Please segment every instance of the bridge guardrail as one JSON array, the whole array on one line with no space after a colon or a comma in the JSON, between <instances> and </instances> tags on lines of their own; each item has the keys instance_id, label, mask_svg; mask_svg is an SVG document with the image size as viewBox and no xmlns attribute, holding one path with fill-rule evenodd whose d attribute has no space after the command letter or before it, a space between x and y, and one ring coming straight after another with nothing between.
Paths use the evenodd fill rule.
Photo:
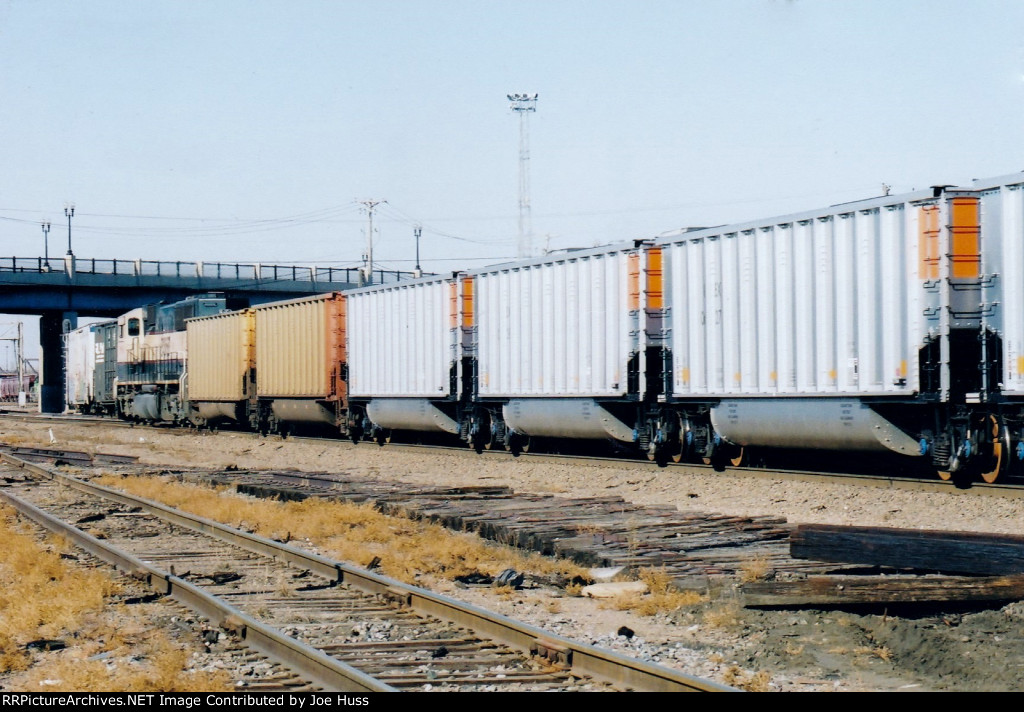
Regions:
<instances>
[{"instance_id":1,"label":"bridge guardrail","mask_svg":"<svg viewBox=\"0 0 1024 712\"><path fill-rule=\"evenodd\" d=\"M70 277L77 274L172 277L264 281L322 282L327 283L360 283L361 269L348 268L240 263L169 261L80 258L72 256L61 256L53 258L33 257L0 257L0 272L35 273L63 272ZM377 284L398 282L416 276L411 272L378 269L373 271L373 283Z\"/></svg>"}]
</instances>

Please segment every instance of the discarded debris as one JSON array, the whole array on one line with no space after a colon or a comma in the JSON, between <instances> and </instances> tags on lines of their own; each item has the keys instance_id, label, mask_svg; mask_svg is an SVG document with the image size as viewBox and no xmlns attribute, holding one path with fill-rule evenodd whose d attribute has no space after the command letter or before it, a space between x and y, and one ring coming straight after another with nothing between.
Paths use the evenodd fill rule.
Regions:
<instances>
[{"instance_id":1,"label":"discarded debris","mask_svg":"<svg viewBox=\"0 0 1024 712\"><path fill-rule=\"evenodd\" d=\"M211 574L199 577L209 579L216 585L223 585L223 584L241 579L243 575L230 571L225 571L223 572L215 572Z\"/></svg>"},{"instance_id":2,"label":"discarded debris","mask_svg":"<svg viewBox=\"0 0 1024 712\"><path fill-rule=\"evenodd\" d=\"M633 594L642 594L647 592L648 588L647 584L641 581L630 581L628 582L618 582L598 583L583 587L581 594L586 597L597 598L612 598L624 595Z\"/></svg>"},{"instance_id":3,"label":"discarded debris","mask_svg":"<svg viewBox=\"0 0 1024 712\"><path fill-rule=\"evenodd\" d=\"M76 524L80 524L103 520L106 518L106 514L100 513L96 513L91 515L87 515L76 520Z\"/></svg>"},{"instance_id":4,"label":"discarded debris","mask_svg":"<svg viewBox=\"0 0 1024 712\"><path fill-rule=\"evenodd\" d=\"M29 642L24 645L26 650L51 651L61 650L67 647L66 643L62 640L56 639L38 639Z\"/></svg>"},{"instance_id":5,"label":"discarded debris","mask_svg":"<svg viewBox=\"0 0 1024 712\"><path fill-rule=\"evenodd\" d=\"M517 588L521 587L525 579L524 575L511 568L509 568L502 571L494 580L494 586L508 586L513 588Z\"/></svg>"},{"instance_id":6,"label":"discarded debris","mask_svg":"<svg viewBox=\"0 0 1024 712\"><path fill-rule=\"evenodd\" d=\"M589 575L594 582L607 582L611 581L618 575L625 571L626 567L622 566L615 567L609 567L591 568L588 572Z\"/></svg>"},{"instance_id":7,"label":"discarded debris","mask_svg":"<svg viewBox=\"0 0 1024 712\"><path fill-rule=\"evenodd\" d=\"M467 585L491 585L494 581L493 577L487 575L479 572L472 572L472 573L454 577L456 582Z\"/></svg>"},{"instance_id":8,"label":"discarded debris","mask_svg":"<svg viewBox=\"0 0 1024 712\"><path fill-rule=\"evenodd\" d=\"M636 633L634 631L626 626L622 626L617 630L617 635L621 637L625 637L627 639L632 639Z\"/></svg>"}]
</instances>

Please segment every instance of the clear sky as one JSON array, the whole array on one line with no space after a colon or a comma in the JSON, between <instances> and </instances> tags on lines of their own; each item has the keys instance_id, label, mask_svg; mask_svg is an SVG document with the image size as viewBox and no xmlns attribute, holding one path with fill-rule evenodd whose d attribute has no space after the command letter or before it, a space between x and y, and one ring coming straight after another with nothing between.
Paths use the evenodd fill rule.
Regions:
<instances>
[{"instance_id":1,"label":"clear sky","mask_svg":"<svg viewBox=\"0 0 1024 712\"><path fill-rule=\"evenodd\" d=\"M356 199L387 199L378 212L375 257L381 266L410 269L414 258L413 221L422 221L424 268L441 271L513 257L517 234L519 126L505 95L538 92L538 111L530 119L533 225L537 249L595 245L653 235L680 227L741 221L878 195L884 182L897 192L1024 170L1024 1L667 0L570 1L312 0L0 0L0 254L41 255L40 219L51 220L50 255L62 255L68 247L64 203L76 204L72 240L78 257L358 264L365 249L365 218Z\"/></svg>"}]
</instances>

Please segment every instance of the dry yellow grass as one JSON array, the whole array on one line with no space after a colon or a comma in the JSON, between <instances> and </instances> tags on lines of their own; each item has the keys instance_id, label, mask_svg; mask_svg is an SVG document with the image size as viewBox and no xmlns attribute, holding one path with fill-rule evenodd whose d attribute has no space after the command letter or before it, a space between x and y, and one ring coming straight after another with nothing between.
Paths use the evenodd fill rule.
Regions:
<instances>
[{"instance_id":1,"label":"dry yellow grass","mask_svg":"<svg viewBox=\"0 0 1024 712\"><path fill-rule=\"evenodd\" d=\"M174 692L229 691L234 689L226 672L187 672L187 651L173 645L163 634L158 633L134 645L129 660L111 664L103 660L91 660L81 651L55 658L31 669L18 684L24 691L71 692L125 691L132 692Z\"/></svg>"},{"instance_id":2,"label":"dry yellow grass","mask_svg":"<svg viewBox=\"0 0 1024 712\"><path fill-rule=\"evenodd\" d=\"M766 579L772 570L768 560L763 557L759 556L744 561L740 567L738 573L738 577L742 583L752 583Z\"/></svg>"},{"instance_id":3,"label":"dry yellow grass","mask_svg":"<svg viewBox=\"0 0 1024 712\"><path fill-rule=\"evenodd\" d=\"M743 610L739 603L734 600L723 600L704 610L702 618L703 622L707 625L714 628L727 629L735 628L742 624L743 618Z\"/></svg>"},{"instance_id":4,"label":"dry yellow grass","mask_svg":"<svg viewBox=\"0 0 1024 712\"><path fill-rule=\"evenodd\" d=\"M101 484L117 488L271 538L307 540L327 556L365 566L376 557L380 557L379 570L386 575L408 583L424 575L448 579L474 572L496 575L506 568L548 576L585 577L585 570L573 563L520 552L482 542L476 535L453 532L441 526L378 513L371 505L309 499L301 502L284 502L244 497L224 489L172 482L155 477L117 477L108 475L96 480Z\"/></svg>"},{"instance_id":5,"label":"dry yellow grass","mask_svg":"<svg viewBox=\"0 0 1024 712\"><path fill-rule=\"evenodd\" d=\"M744 671L736 665L731 665L723 674L723 681L727 684L751 692L767 692L772 690L770 684L771 680L770 676L767 672L763 671L755 673L748 673Z\"/></svg>"},{"instance_id":6,"label":"dry yellow grass","mask_svg":"<svg viewBox=\"0 0 1024 712\"><path fill-rule=\"evenodd\" d=\"M12 509L0 506L0 587L0 669L6 689L30 691L157 691L220 690L231 689L226 675L192 674L185 672L187 652L153 628L145 618L145 607L108 606L110 596L120 591L122 586L101 571L81 569L60 556L73 550L64 538L52 537L42 544L19 524ZM27 651L26 643L42 639L59 639L70 645L63 651L40 654ZM100 653L110 653L104 661L87 659ZM119 665L112 661L129 658L138 662Z\"/></svg>"},{"instance_id":7,"label":"dry yellow grass","mask_svg":"<svg viewBox=\"0 0 1024 712\"><path fill-rule=\"evenodd\" d=\"M863 647L859 647L854 650L854 654L865 656L876 657L884 661L890 661L894 658L892 652L887 646L869 647L865 646Z\"/></svg>"},{"instance_id":8,"label":"dry yellow grass","mask_svg":"<svg viewBox=\"0 0 1024 712\"><path fill-rule=\"evenodd\" d=\"M13 510L5 506L0 509L0 538L4 543L0 557L0 637L0 673L27 667L30 658L23 646L32 640L55 638L67 630L74 630L87 615L102 608L106 597L117 590L117 584L101 572L73 569L60 558L60 552L68 550L65 542L52 538L46 551L36 540L18 527Z\"/></svg>"},{"instance_id":9,"label":"dry yellow grass","mask_svg":"<svg viewBox=\"0 0 1024 712\"><path fill-rule=\"evenodd\" d=\"M672 582L672 578L664 568L657 569L649 568L639 570L637 578L646 584L648 589L646 593L621 596L613 600L614 607L619 610L628 610L643 616L649 616L699 605L706 601L706 597L694 591L681 591L675 588Z\"/></svg>"}]
</instances>

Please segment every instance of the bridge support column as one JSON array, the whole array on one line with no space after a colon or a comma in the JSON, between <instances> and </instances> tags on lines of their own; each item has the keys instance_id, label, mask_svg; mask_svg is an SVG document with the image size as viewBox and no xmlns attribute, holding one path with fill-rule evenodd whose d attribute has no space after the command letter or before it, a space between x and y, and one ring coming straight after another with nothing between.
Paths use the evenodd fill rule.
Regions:
<instances>
[{"instance_id":1,"label":"bridge support column","mask_svg":"<svg viewBox=\"0 0 1024 712\"><path fill-rule=\"evenodd\" d=\"M66 332L77 328L77 312L47 311L41 315L40 325L41 366L40 371L41 380L40 389L40 413L62 413L65 406L65 362L62 335Z\"/></svg>"}]
</instances>

